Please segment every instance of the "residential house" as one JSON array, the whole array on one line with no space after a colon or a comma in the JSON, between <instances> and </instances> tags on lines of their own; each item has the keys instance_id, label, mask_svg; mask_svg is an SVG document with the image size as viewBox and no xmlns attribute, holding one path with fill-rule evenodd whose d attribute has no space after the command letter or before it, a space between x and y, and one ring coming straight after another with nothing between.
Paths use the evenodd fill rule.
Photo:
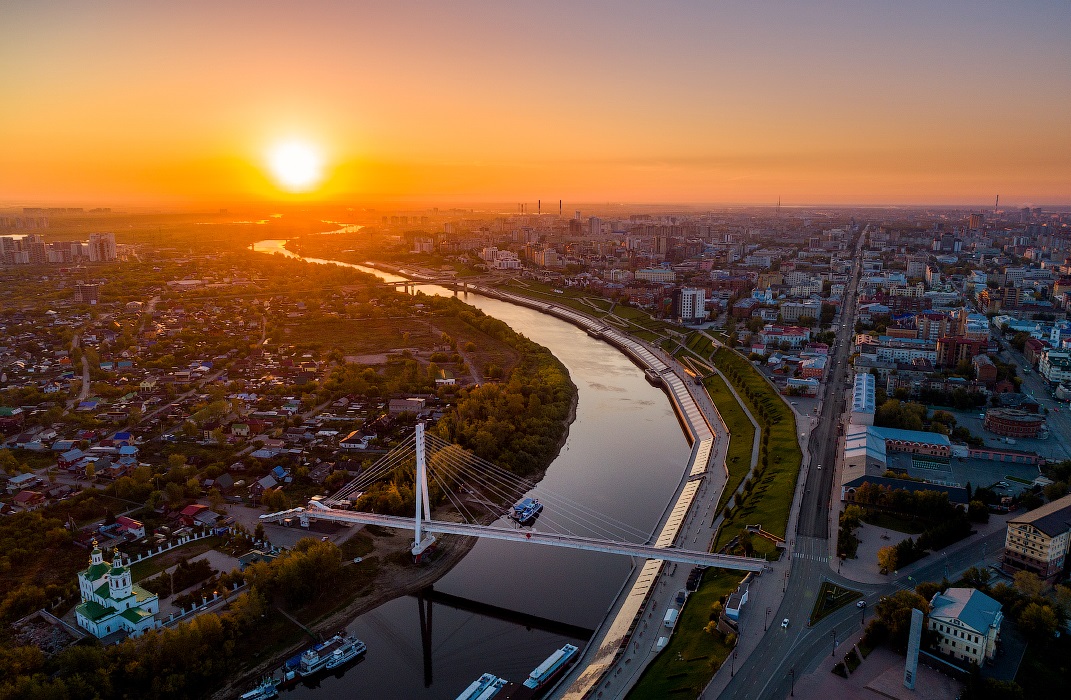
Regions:
<instances>
[{"instance_id":1,"label":"residential house","mask_svg":"<svg viewBox=\"0 0 1071 700\"><path fill-rule=\"evenodd\" d=\"M263 495L265 491L275 488L279 484L272 475L268 475L259 479L249 486L249 497L255 500L259 500Z\"/></svg>"},{"instance_id":2,"label":"residential house","mask_svg":"<svg viewBox=\"0 0 1071 700\"><path fill-rule=\"evenodd\" d=\"M15 495L11 502L15 507L25 511L30 511L35 510L45 504L45 496L40 492L24 489Z\"/></svg>"},{"instance_id":3,"label":"residential house","mask_svg":"<svg viewBox=\"0 0 1071 700\"><path fill-rule=\"evenodd\" d=\"M179 518L180 522L186 526L192 526L198 523L197 516L204 511L208 511L208 506L200 504L192 504L187 506L180 511Z\"/></svg>"},{"instance_id":4,"label":"residential house","mask_svg":"<svg viewBox=\"0 0 1071 700\"><path fill-rule=\"evenodd\" d=\"M117 516L116 521L117 531L133 540L144 538L146 534L145 526L141 522L126 516Z\"/></svg>"}]
</instances>

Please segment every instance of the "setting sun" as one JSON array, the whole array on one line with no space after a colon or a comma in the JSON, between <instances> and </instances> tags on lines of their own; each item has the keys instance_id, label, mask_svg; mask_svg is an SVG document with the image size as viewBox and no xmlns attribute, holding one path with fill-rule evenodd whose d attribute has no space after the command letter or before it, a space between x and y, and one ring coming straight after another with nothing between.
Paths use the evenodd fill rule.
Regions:
<instances>
[{"instance_id":1,"label":"setting sun","mask_svg":"<svg viewBox=\"0 0 1071 700\"><path fill-rule=\"evenodd\" d=\"M277 144L270 150L268 159L271 172L279 186L291 192L306 192L316 187L323 178L323 158L316 146L306 142L294 140Z\"/></svg>"}]
</instances>

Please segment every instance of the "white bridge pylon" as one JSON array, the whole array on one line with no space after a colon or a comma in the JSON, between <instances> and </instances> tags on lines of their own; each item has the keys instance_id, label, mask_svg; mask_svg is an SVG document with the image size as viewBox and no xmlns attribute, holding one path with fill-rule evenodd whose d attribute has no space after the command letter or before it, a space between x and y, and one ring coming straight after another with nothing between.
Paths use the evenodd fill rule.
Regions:
<instances>
[{"instance_id":1,"label":"white bridge pylon","mask_svg":"<svg viewBox=\"0 0 1071 700\"><path fill-rule=\"evenodd\" d=\"M312 521L325 521L354 525L361 524L413 530L414 536L412 551L417 558L435 542L435 536L426 533L449 534L553 546L623 555L627 556L746 571L762 571L766 565L766 560L669 547L664 547L569 534L541 532L533 530L458 522L437 521L431 518L428 492L424 426L418 422L416 432L416 465L415 512L413 518L333 508L319 501L310 501L307 508L300 507L259 516L263 522L280 522L288 518L297 517L304 528Z\"/></svg>"}]
</instances>

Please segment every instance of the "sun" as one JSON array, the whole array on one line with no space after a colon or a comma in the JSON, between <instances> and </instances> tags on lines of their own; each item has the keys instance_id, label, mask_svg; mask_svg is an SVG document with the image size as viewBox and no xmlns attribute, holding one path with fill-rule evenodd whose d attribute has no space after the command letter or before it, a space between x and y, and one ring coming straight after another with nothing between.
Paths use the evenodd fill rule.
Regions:
<instances>
[{"instance_id":1,"label":"sun","mask_svg":"<svg viewBox=\"0 0 1071 700\"><path fill-rule=\"evenodd\" d=\"M276 144L269 150L268 163L273 176L279 186L291 192L306 192L315 188L323 178L323 158L318 148L308 142L297 140L291 140Z\"/></svg>"}]
</instances>

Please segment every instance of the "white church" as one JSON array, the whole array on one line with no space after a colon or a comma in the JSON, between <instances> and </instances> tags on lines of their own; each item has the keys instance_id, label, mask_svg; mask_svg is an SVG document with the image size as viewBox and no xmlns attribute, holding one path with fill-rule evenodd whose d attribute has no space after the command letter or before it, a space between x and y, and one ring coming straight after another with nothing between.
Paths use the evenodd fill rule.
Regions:
<instances>
[{"instance_id":1,"label":"white church","mask_svg":"<svg viewBox=\"0 0 1071 700\"><path fill-rule=\"evenodd\" d=\"M155 614L160 610L158 596L132 583L129 568L122 566L122 559L116 548L111 566L105 563L102 552L94 541L89 568L78 573L79 588L82 602L76 609L77 624L97 638L103 638L117 632L125 632L131 636L139 636L143 631L156 628Z\"/></svg>"}]
</instances>

